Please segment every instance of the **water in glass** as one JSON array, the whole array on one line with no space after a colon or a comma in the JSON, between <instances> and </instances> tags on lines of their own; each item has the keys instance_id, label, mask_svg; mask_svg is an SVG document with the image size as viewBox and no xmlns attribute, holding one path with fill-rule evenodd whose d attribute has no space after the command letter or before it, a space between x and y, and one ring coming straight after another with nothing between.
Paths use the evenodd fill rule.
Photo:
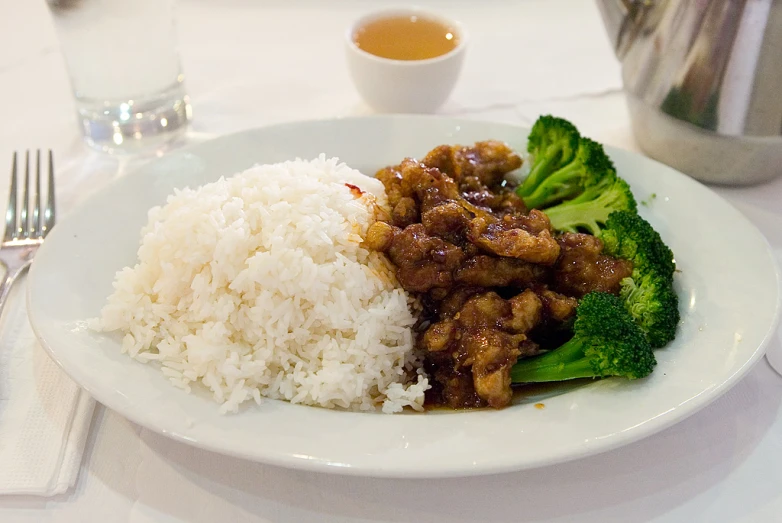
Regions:
<instances>
[{"instance_id":1,"label":"water in glass","mask_svg":"<svg viewBox=\"0 0 782 523\"><path fill-rule=\"evenodd\" d=\"M174 0L48 0L75 96L80 124L87 142L94 147L108 151L130 151L163 145L183 132L190 118L190 106L184 87L184 80L177 51L173 17Z\"/></svg>"}]
</instances>

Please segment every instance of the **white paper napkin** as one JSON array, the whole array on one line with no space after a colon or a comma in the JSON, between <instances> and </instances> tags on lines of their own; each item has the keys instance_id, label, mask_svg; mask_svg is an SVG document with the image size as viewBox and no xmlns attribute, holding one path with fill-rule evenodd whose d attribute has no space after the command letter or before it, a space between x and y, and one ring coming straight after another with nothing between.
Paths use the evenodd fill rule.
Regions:
<instances>
[{"instance_id":1,"label":"white paper napkin","mask_svg":"<svg viewBox=\"0 0 782 523\"><path fill-rule=\"evenodd\" d=\"M25 293L26 282L23 277L12 291L0 322L0 494L16 494L49 496L65 492L77 480L95 401L66 376L38 343L32 331L26 314Z\"/></svg>"}]
</instances>

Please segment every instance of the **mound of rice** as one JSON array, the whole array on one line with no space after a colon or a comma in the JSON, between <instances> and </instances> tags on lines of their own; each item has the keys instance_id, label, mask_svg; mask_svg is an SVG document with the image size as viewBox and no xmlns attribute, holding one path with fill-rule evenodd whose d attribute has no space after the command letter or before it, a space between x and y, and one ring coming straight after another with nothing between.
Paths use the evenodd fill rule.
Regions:
<instances>
[{"instance_id":1,"label":"mound of rice","mask_svg":"<svg viewBox=\"0 0 782 523\"><path fill-rule=\"evenodd\" d=\"M233 411L250 398L260 403L262 396L322 407L361 410L401 411L405 405L420 410L428 384L414 355L411 328L414 323L407 294L398 286L386 258L363 248L361 242L379 207L387 206L383 184L323 155L319 159L260 166L199 188L177 191L164 206L151 209L138 252L138 263L117 273L113 291L97 322L99 330L124 332L122 350L142 362L156 361L171 382L189 391L191 383L200 382L209 389L223 412ZM361 197L345 183L366 191Z\"/></svg>"}]
</instances>

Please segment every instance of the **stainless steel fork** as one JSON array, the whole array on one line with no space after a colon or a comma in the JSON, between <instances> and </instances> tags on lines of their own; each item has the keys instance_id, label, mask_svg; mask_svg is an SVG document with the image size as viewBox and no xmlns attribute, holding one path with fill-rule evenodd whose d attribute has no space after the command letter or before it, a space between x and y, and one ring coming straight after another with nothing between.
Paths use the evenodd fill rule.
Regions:
<instances>
[{"instance_id":1,"label":"stainless steel fork","mask_svg":"<svg viewBox=\"0 0 782 523\"><path fill-rule=\"evenodd\" d=\"M5 232L0 248L0 260L7 270L0 287L0 313L1 315L11 288L16 280L30 265L36 252L55 223L55 192L53 158L52 151L48 150L48 166L47 201L41 213L42 194L41 151L37 150L35 154L35 175L34 186L31 187L30 154L29 150L25 153L24 168L24 180L21 189L21 200L18 199L19 187L19 173L17 153L13 154L9 200L5 218Z\"/></svg>"}]
</instances>

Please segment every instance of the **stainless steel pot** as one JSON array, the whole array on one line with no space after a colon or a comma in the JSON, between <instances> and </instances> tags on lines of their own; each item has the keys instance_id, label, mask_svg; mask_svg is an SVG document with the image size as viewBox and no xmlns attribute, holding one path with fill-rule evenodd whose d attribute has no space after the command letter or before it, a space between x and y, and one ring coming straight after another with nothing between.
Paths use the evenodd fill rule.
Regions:
<instances>
[{"instance_id":1,"label":"stainless steel pot","mask_svg":"<svg viewBox=\"0 0 782 523\"><path fill-rule=\"evenodd\" d=\"M622 74L634 133L639 144L645 153L706 183L745 185L766 181L782 173L782 0L597 0L618 58L622 61Z\"/></svg>"}]
</instances>

